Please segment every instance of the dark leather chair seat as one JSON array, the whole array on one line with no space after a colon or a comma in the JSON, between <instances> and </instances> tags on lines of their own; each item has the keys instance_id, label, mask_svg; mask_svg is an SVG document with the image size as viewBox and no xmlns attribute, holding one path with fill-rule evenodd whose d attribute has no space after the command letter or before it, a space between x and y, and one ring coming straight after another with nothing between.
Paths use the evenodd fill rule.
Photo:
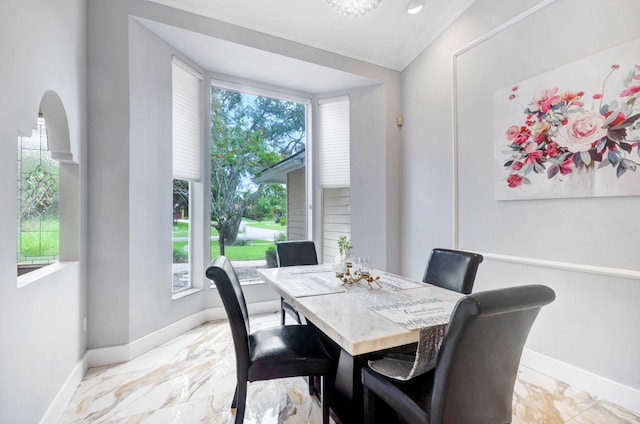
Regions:
<instances>
[{"instance_id":1,"label":"dark leather chair seat","mask_svg":"<svg viewBox=\"0 0 640 424\"><path fill-rule=\"evenodd\" d=\"M298 325L285 326L263 329L249 336L249 364L248 373L249 381L255 381L298 376L327 374L328 364L328 354L318 338L310 334L309 327Z\"/></svg>"}]
</instances>

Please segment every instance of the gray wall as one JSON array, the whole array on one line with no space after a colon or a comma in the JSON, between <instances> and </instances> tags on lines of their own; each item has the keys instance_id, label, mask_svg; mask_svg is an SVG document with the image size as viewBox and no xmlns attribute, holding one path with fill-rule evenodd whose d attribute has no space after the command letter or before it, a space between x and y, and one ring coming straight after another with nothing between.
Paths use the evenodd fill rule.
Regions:
<instances>
[{"instance_id":1,"label":"gray wall","mask_svg":"<svg viewBox=\"0 0 640 424\"><path fill-rule=\"evenodd\" d=\"M86 249L86 169L85 165L86 111L86 8L83 0L33 1L6 0L0 3L0 55L4 58L0 71L0 187L3 203L0 213L0 233L3 241L0 245L0 401L0 423L34 423L40 420L63 384L81 359L86 349L86 335L83 330L87 294L84 253ZM65 177L69 177L72 208L62 213L73 218L74 226L61 251L74 261L44 268L27 275L30 282L19 288L16 276L16 220L17 138L20 133L31 135L43 97L54 100L55 117L45 115L45 120L56 118L61 130L68 125L68 136L63 134L63 151L71 161L62 167Z\"/></svg>"},{"instance_id":2,"label":"gray wall","mask_svg":"<svg viewBox=\"0 0 640 424\"><path fill-rule=\"evenodd\" d=\"M402 273L417 278L423 272L428 253L433 247L453 247L456 224L460 248L487 252L487 258L479 270L475 291L527 283L546 283L556 291L557 300L543 311L532 331L527 346L544 365L554 364L564 371L564 378L578 380L589 373L637 391L640 387L640 369L637 365L637 354L640 344L635 325L640 319L636 300L639 293L637 224L626 218L638 215L640 204L637 197L565 199L499 202L494 199L493 91L529 77L638 36L640 31L634 20L640 11L640 3L632 0L616 0L603 8L598 1L558 0L493 39L463 54L457 59L458 144L458 174L453 176L452 55L466 45L537 3L479 0L424 52L403 72L403 107L406 122L403 128ZM454 204L457 182L459 204L457 221ZM567 21L580 22L578 28L565 26ZM557 49L546 42L563 40Z\"/></svg>"}]
</instances>

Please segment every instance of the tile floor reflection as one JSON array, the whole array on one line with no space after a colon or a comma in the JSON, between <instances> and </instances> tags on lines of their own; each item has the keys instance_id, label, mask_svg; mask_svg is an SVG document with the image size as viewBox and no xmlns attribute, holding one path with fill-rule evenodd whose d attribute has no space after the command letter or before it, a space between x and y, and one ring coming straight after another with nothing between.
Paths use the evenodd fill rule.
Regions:
<instances>
[{"instance_id":1,"label":"tile floor reflection","mask_svg":"<svg viewBox=\"0 0 640 424\"><path fill-rule=\"evenodd\" d=\"M235 386L235 359L231 335L226 321L206 323L127 363L92 368L88 370L63 415L62 422L71 424L84 423L138 424L160 423L184 424L201 423L232 424L234 418L229 409ZM640 424L640 417L615 405L522 366L515 389L513 424L559 423L580 424L615 424L629 423ZM288 424L321 423L321 412L318 402L307 395L307 384L302 377L249 383L245 420L247 424ZM252 330L279 324L279 313L251 317Z\"/></svg>"}]
</instances>

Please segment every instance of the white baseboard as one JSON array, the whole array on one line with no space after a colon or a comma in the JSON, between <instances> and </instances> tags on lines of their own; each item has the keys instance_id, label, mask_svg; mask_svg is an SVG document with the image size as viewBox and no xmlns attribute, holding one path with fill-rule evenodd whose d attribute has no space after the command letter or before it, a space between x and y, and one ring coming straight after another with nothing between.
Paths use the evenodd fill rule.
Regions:
<instances>
[{"instance_id":1,"label":"white baseboard","mask_svg":"<svg viewBox=\"0 0 640 424\"><path fill-rule=\"evenodd\" d=\"M87 351L88 361L88 366L93 367L129 361L178 336L205 322L226 319L226 311L221 307L209 309L193 314L143 337L133 341L128 344L95 349L91 349ZM270 301L247 304L250 315L274 312L279 310L280 305L279 301Z\"/></svg>"},{"instance_id":2,"label":"white baseboard","mask_svg":"<svg viewBox=\"0 0 640 424\"><path fill-rule=\"evenodd\" d=\"M52 424L61 422L62 415L88 368L87 354L85 353L79 362L76 364L49 406L40 421L40 424Z\"/></svg>"},{"instance_id":3,"label":"white baseboard","mask_svg":"<svg viewBox=\"0 0 640 424\"><path fill-rule=\"evenodd\" d=\"M88 350L74 367L40 421L40 424L59 423L62 415L88 368L92 367L112 364L129 361L178 336L205 322L227 319L226 313L223 307L212 308L196 313L128 344ZM280 307L280 301L267 301L247 305L250 315L274 312L278 311Z\"/></svg>"},{"instance_id":4,"label":"white baseboard","mask_svg":"<svg viewBox=\"0 0 640 424\"><path fill-rule=\"evenodd\" d=\"M632 388L606 378L549 357L525 348L521 360L521 364L541 373L557 379L574 387L585 391L593 395L616 404L637 414L640 414L640 390Z\"/></svg>"}]
</instances>

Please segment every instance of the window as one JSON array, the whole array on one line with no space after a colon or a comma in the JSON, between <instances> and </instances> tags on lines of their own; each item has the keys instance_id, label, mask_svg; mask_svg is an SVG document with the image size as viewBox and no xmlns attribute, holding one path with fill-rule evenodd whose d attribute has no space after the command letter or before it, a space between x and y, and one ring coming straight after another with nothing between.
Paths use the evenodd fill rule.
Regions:
<instances>
[{"instance_id":1,"label":"window","mask_svg":"<svg viewBox=\"0 0 640 424\"><path fill-rule=\"evenodd\" d=\"M202 148L201 123L201 85L202 77L199 73L174 56L172 64L172 127L173 217L172 245L173 255L172 278L172 293L193 287L190 268L192 253L190 248L193 228L190 210L192 187L193 183L201 180L201 152Z\"/></svg>"},{"instance_id":2,"label":"window","mask_svg":"<svg viewBox=\"0 0 640 424\"><path fill-rule=\"evenodd\" d=\"M338 253L337 242L339 237L343 235L350 236L350 134L349 127L350 123L349 104L348 95L333 98L319 99L318 103L319 127L319 159L320 165L319 176L322 193L322 212L323 262L331 262Z\"/></svg>"},{"instance_id":3,"label":"window","mask_svg":"<svg viewBox=\"0 0 640 424\"><path fill-rule=\"evenodd\" d=\"M37 127L32 132L31 136L18 136L18 228L17 255L18 275L22 274L36 268L58 261L59 249L59 163L52 159L48 146L46 125L44 117L38 116Z\"/></svg>"},{"instance_id":4,"label":"window","mask_svg":"<svg viewBox=\"0 0 640 424\"><path fill-rule=\"evenodd\" d=\"M242 281L260 279L254 269L266 262L268 266L276 266L274 240L283 240L287 238L307 239L307 195L306 188L307 150L307 106L311 100L256 88L250 88L223 81L212 81L211 96L211 120L212 124L211 145L211 226L216 232L211 245L211 257L221 254L232 260Z\"/></svg>"}]
</instances>

